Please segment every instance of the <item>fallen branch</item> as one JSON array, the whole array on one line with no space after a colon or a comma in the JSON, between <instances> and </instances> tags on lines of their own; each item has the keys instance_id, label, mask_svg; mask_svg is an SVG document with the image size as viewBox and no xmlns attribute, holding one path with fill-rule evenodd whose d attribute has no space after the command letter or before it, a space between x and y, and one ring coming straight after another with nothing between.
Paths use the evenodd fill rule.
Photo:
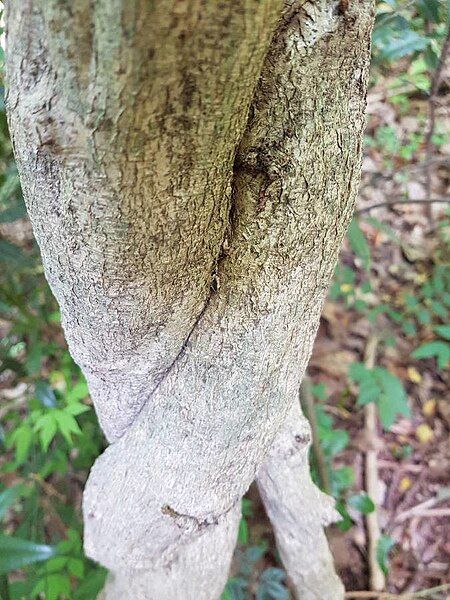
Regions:
<instances>
[{"instance_id":1,"label":"fallen branch","mask_svg":"<svg viewBox=\"0 0 450 600\"><path fill-rule=\"evenodd\" d=\"M418 600L428 598L439 592L444 592L450 590L450 584L446 584L428 589L410 593L402 594L394 594L386 592L364 591L350 591L345 593L345 598L357 600L357 599L390 600Z\"/></svg>"},{"instance_id":2,"label":"fallen branch","mask_svg":"<svg viewBox=\"0 0 450 600\"><path fill-rule=\"evenodd\" d=\"M367 449L365 459L365 479L366 491L370 498L374 500L375 506L375 510L365 516L368 538L368 556L370 580L370 588L375 591L382 591L385 587L385 576L378 563L377 556L377 551L379 540L381 536L376 506L379 485L378 478L377 453L377 409L374 402L370 402L364 407L365 431L367 443ZM378 339L376 336L371 336L368 341L366 348L364 360L365 364L368 369L372 369L375 364Z\"/></svg>"},{"instance_id":3,"label":"fallen branch","mask_svg":"<svg viewBox=\"0 0 450 600\"><path fill-rule=\"evenodd\" d=\"M441 197L429 199L397 199L390 200L383 202L377 203L370 206L364 207L355 211L355 215L360 215L364 213L368 212L374 209L385 207L389 207L397 205L420 204L437 203L446 204L450 204L450 196L448 197Z\"/></svg>"},{"instance_id":4,"label":"fallen branch","mask_svg":"<svg viewBox=\"0 0 450 600\"><path fill-rule=\"evenodd\" d=\"M449 494L443 493L442 494L438 494L434 497L420 503L413 507L412 507L396 516L395 519L395 523L400 523L414 516L421 516L426 513L427 516L430 516L430 509L439 503L449 499Z\"/></svg>"}]
</instances>

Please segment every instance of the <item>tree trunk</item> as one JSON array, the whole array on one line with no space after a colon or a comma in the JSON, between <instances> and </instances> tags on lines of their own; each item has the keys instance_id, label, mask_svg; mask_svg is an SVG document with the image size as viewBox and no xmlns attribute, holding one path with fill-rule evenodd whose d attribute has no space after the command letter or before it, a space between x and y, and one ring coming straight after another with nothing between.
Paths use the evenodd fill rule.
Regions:
<instances>
[{"instance_id":1,"label":"tree trunk","mask_svg":"<svg viewBox=\"0 0 450 600\"><path fill-rule=\"evenodd\" d=\"M84 495L85 547L87 554L112 570L104 594L106 598L209 600L218 598L225 582L236 536L240 501L256 473L288 572L299 598L341 598L342 594L320 527L328 510L319 508L320 496L308 479L304 442L298 459L291 458L296 448L280 430L291 413L315 335L322 304L352 210L358 185L373 2L322 1L238 0L228 3L205 0L78 0L10 0L7 7L7 103L11 132L27 205L43 258L46 275L59 304L70 351L85 373L99 419L110 445L93 466Z\"/></svg>"}]
</instances>

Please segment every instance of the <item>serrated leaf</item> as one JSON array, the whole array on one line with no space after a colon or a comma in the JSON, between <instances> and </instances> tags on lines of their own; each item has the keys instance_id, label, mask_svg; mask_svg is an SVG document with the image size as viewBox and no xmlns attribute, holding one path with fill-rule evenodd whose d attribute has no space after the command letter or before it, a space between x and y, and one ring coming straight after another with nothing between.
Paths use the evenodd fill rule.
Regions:
<instances>
[{"instance_id":1,"label":"serrated leaf","mask_svg":"<svg viewBox=\"0 0 450 600\"><path fill-rule=\"evenodd\" d=\"M57 551L55 547L50 545L40 544L27 540L5 535L0 535L0 573L7 573L23 567L30 564L47 560L56 555Z\"/></svg>"},{"instance_id":2,"label":"serrated leaf","mask_svg":"<svg viewBox=\"0 0 450 600\"><path fill-rule=\"evenodd\" d=\"M58 429L56 419L52 411L39 417L35 424L35 430L39 432L39 437L42 449L45 453L47 451L50 444L56 434Z\"/></svg>"},{"instance_id":3,"label":"serrated leaf","mask_svg":"<svg viewBox=\"0 0 450 600\"><path fill-rule=\"evenodd\" d=\"M70 402L64 410L70 414L74 416L77 416L90 410L92 409L88 406L84 404L77 402Z\"/></svg>"},{"instance_id":4,"label":"serrated leaf","mask_svg":"<svg viewBox=\"0 0 450 600\"><path fill-rule=\"evenodd\" d=\"M435 328L435 332L441 337L447 340L450 340L450 325L441 325L436 327Z\"/></svg>"},{"instance_id":5,"label":"serrated leaf","mask_svg":"<svg viewBox=\"0 0 450 600\"><path fill-rule=\"evenodd\" d=\"M398 377L381 367L375 367L373 370L378 382L382 389L382 393L377 400L377 404L381 421L384 427L388 429L392 426L395 421L396 415L401 414L407 416L411 415L407 400L407 396L402 383Z\"/></svg>"},{"instance_id":6,"label":"serrated leaf","mask_svg":"<svg viewBox=\"0 0 450 600\"><path fill-rule=\"evenodd\" d=\"M57 422L58 428L68 443L72 446L72 434L78 435L81 434L81 431L78 424L73 416L67 412L62 410L55 410L54 415Z\"/></svg>"},{"instance_id":7,"label":"serrated leaf","mask_svg":"<svg viewBox=\"0 0 450 600\"><path fill-rule=\"evenodd\" d=\"M437 340L437 341L430 342L423 345L418 348L412 353L412 357L419 359L434 357L436 357L439 368L445 368L450 360L450 344L442 341Z\"/></svg>"},{"instance_id":8,"label":"serrated leaf","mask_svg":"<svg viewBox=\"0 0 450 600\"><path fill-rule=\"evenodd\" d=\"M358 397L356 402L360 405L364 405L370 402L376 402L382 392L375 378L372 374L369 374L360 384Z\"/></svg>"},{"instance_id":9,"label":"serrated leaf","mask_svg":"<svg viewBox=\"0 0 450 600\"><path fill-rule=\"evenodd\" d=\"M355 382L361 382L366 378L369 371L363 363L352 363L349 368L349 377Z\"/></svg>"},{"instance_id":10,"label":"serrated leaf","mask_svg":"<svg viewBox=\"0 0 450 600\"><path fill-rule=\"evenodd\" d=\"M71 403L73 401L77 401L82 400L89 395L88 387L86 381L83 379L81 379L67 392L66 397L67 402Z\"/></svg>"}]
</instances>

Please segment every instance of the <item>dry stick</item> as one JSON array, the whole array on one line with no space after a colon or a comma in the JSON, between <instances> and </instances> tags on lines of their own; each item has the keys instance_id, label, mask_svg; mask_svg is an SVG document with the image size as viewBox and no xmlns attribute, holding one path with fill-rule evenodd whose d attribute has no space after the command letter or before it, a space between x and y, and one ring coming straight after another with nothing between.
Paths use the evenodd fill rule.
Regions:
<instances>
[{"instance_id":1,"label":"dry stick","mask_svg":"<svg viewBox=\"0 0 450 600\"><path fill-rule=\"evenodd\" d=\"M449 28L442 48L438 64L432 79L429 101L429 111L428 128L426 133L424 142L425 144L426 158L427 162L430 162L432 158L432 138L435 130L437 98L442 75L446 61L450 46L450 28ZM431 198L431 170L429 165L425 171L426 181L426 190L428 202ZM428 217L432 219L431 205L428 205Z\"/></svg>"},{"instance_id":2,"label":"dry stick","mask_svg":"<svg viewBox=\"0 0 450 600\"><path fill-rule=\"evenodd\" d=\"M449 499L445 497L440 498L436 496L425 501L397 515L394 520L395 523L400 523L412 517L422 515L427 512L433 507L440 502L441 502Z\"/></svg>"},{"instance_id":3,"label":"dry stick","mask_svg":"<svg viewBox=\"0 0 450 600\"><path fill-rule=\"evenodd\" d=\"M365 425L365 430L367 445L367 449L365 459L365 480L366 490L369 496L376 502L379 484L378 479L377 452L377 417L376 406L374 402L370 402L364 407ZM377 556L377 551L379 540L381 536L376 509L374 511L366 515L366 522L368 538L368 554L370 581L370 589L376 591L382 591L385 587L385 576L378 563ZM378 340L377 336L371 336L368 341L365 352L364 362L367 369L372 369L375 365L376 355Z\"/></svg>"},{"instance_id":4,"label":"dry stick","mask_svg":"<svg viewBox=\"0 0 450 600\"><path fill-rule=\"evenodd\" d=\"M302 408L310 424L312 433L312 446L317 465L319 477L323 491L328 494L331 494L331 486L328 468L326 462L322 447L320 443L318 432L318 426L315 408L314 398L312 393L311 384L309 377L306 374L300 387L300 400Z\"/></svg>"},{"instance_id":5,"label":"dry stick","mask_svg":"<svg viewBox=\"0 0 450 600\"><path fill-rule=\"evenodd\" d=\"M426 598L432 596L438 592L450 590L450 584L444 584L430 589L409 593L397 595L386 592L362 591L351 591L345 593L345 599L355 599L392 600L396 599L399 600L417 600Z\"/></svg>"},{"instance_id":6,"label":"dry stick","mask_svg":"<svg viewBox=\"0 0 450 600\"><path fill-rule=\"evenodd\" d=\"M345 592L345 599L353 599L382 600L389 600L400 597L395 595L384 592L368 591L354 591L352 592Z\"/></svg>"},{"instance_id":7,"label":"dry stick","mask_svg":"<svg viewBox=\"0 0 450 600\"><path fill-rule=\"evenodd\" d=\"M370 206L364 207L355 211L355 214L358 215L365 213L377 208L383 207L387 207L404 204L404 205L413 204L420 204L437 203L450 204L450 196L446 197L442 197L427 199L395 199L382 202L374 204Z\"/></svg>"}]
</instances>

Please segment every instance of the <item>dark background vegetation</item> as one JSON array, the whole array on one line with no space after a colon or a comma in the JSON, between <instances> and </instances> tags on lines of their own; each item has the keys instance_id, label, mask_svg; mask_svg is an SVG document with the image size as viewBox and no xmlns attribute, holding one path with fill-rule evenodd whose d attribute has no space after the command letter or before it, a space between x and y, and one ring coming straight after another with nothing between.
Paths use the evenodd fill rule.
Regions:
<instances>
[{"instance_id":1,"label":"dark background vegetation","mask_svg":"<svg viewBox=\"0 0 450 600\"><path fill-rule=\"evenodd\" d=\"M386 594L347 596L374 598L449 598L449 472L450 250L448 99L450 95L447 63L450 2L446 0L387 0L377 5L362 184L356 213L329 293L301 401L312 423L315 442L310 459L316 483L335 497L343 520L328 531L337 566L348 590L369 590L369 569L367 515L375 513L381 530L376 558L386 576ZM58 308L46 284L38 252L26 214L2 105L0 118L0 599L93 600L103 584L106 572L83 556L80 498L90 466L105 446L84 379L68 353L61 329ZM292 597L275 549L273 535L253 486L244 500L238 547L223 600L285 600ZM375 450L378 490L367 489L367 453ZM376 434L367 433L369 407L376 406Z\"/></svg>"}]
</instances>

